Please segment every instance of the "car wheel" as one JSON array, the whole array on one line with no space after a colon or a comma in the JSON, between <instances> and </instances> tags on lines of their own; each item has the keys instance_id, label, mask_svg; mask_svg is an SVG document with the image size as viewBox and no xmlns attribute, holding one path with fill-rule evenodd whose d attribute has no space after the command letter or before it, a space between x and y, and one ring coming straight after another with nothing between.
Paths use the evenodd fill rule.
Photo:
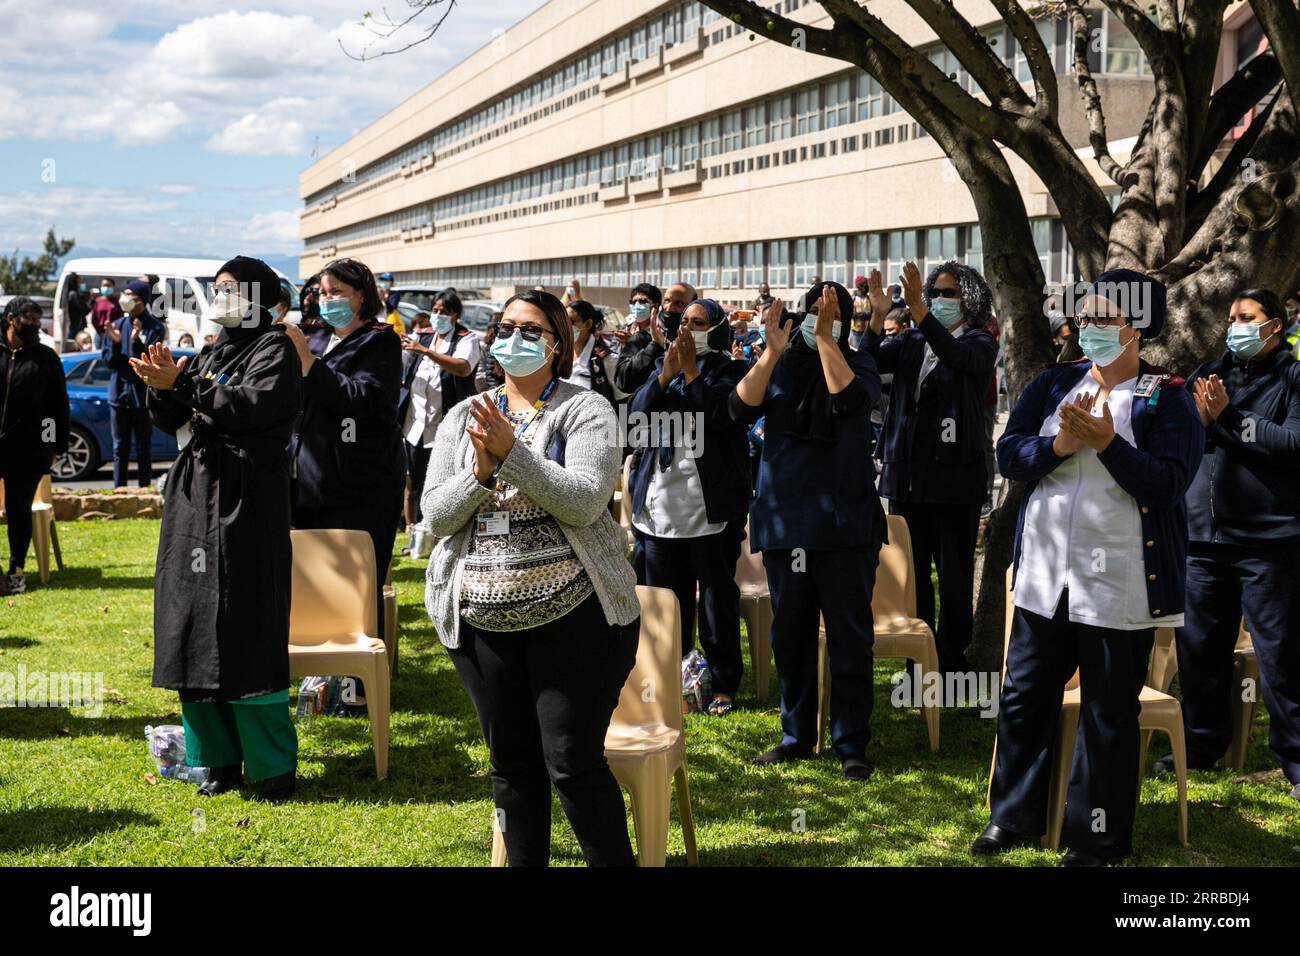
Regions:
<instances>
[{"instance_id":1,"label":"car wheel","mask_svg":"<svg viewBox=\"0 0 1300 956\"><path fill-rule=\"evenodd\" d=\"M100 465L100 457L92 435L78 425L70 428L67 450L55 458L50 469L53 479L64 481L76 481L92 477Z\"/></svg>"}]
</instances>

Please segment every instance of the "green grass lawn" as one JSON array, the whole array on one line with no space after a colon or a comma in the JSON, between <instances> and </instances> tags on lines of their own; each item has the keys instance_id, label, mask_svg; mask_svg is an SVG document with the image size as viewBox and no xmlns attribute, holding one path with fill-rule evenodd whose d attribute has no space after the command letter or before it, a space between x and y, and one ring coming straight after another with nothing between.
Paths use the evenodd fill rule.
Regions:
<instances>
[{"instance_id":1,"label":"green grass lawn","mask_svg":"<svg viewBox=\"0 0 1300 956\"><path fill-rule=\"evenodd\" d=\"M78 709L19 708L0 711L0 864L145 865L277 864L487 864L491 839L491 804L486 752L471 707L423 609L423 568L408 559L397 559L393 576L400 603L401 668L394 681L390 779L376 783L367 722L327 717L295 718L300 741L299 796L288 804L265 807L238 793L200 801L192 786L156 777L143 732L147 724L180 723L176 694L150 687L152 588L158 521L123 520L60 525L67 568L43 588L32 574L28 594L0 599L0 671L103 671L106 703L98 719ZM888 706L888 678L897 662L877 665L876 775L865 784L843 780L834 756L762 771L748 760L780 739L774 689L767 709L757 709L748 675L737 711L723 719L692 715L686 720L690 780L701 863L719 865L969 865L967 846L986 821L984 801L994 724L971 709L943 712L941 752L929 753L920 713ZM1227 770L1191 774L1190 849L1177 846L1175 788L1171 778L1145 778L1137 821L1135 865L1294 865L1300 863L1300 812L1275 772L1238 784ZM582 862L557 802L553 811L555 863ZM1246 771L1272 771L1262 712L1253 735ZM1024 848L993 864L1051 865L1057 854ZM668 851L670 864L685 863L675 812ZM804 811L805 831L791 826L798 810ZM1151 758L1165 750L1157 739Z\"/></svg>"}]
</instances>

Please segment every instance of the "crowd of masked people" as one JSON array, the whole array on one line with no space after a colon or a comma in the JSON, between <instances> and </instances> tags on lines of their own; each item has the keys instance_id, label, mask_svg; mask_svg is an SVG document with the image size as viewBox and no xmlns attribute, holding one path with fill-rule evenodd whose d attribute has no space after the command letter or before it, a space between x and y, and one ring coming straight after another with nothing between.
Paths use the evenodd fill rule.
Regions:
<instances>
[{"instance_id":1,"label":"crowd of masked people","mask_svg":"<svg viewBox=\"0 0 1300 956\"><path fill-rule=\"evenodd\" d=\"M1016 521L1012 619L999 712L989 823L971 850L986 855L1034 841L1045 831L1052 749L1065 681L1078 670L1082 710L1063 833L1064 865L1101 865L1130 853L1139 767L1138 700L1157 627L1175 627L1188 765L1206 769L1225 754L1235 699L1231 658L1243 621L1258 653L1272 752L1300 800L1300 368L1286 343L1291 317L1272 291L1244 288L1231 303L1224 352L1185 381L1140 357L1166 323L1165 287L1149 276L1121 268L1099 276L1068 321L1069 354L1037 375L1018 398L994 453L998 333L989 286L973 267L949 261L924 274L911 262L888 290L875 270L848 288L819 280L792 304L761 288L751 308L730 313L685 282L631 289L626 329L606 330L604 314L571 283L561 298L539 288L512 296L481 338L463 325L457 292L443 290L408 334L393 334L391 294L361 261L336 259L303 286L301 325L284 325L281 287L266 263L238 256L222 267L206 315L223 329L195 358L178 360L132 325L135 306L106 331L106 350L131 341L118 384L130 407L123 434L143 419L176 435L183 448L167 483L155 594L155 685L179 691L192 761L214 768L200 792L211 795L252 782L267 800L292 794L297 747L288 704L289 528L357 528L374 540L377 583L385 581L399 528L411 534L402 551L427 562L425 605L474 705L490 750L494 803L511 821L503 835L512 865L547 861L552 785L591 865L632 862L620 794L603 755L604 732L637 652L640 583L672 590L680 604L682 654L700 644L713 678L708 714L722 718L736 707L742 671L736 567L743 541L762 558L772 602L771 643L780 682L780 741L753 761L761 767L810 758L817 738L819 632L824 634L833 690L829 702L831 742L847 779L868 780L874 699L871 600L888 505L910 532L919 616L933 629L943 674L969 673L977 529L989 508L994 471L1025 486ZM0 373L20 395L0 427L7 490L32 485L15 460L47 465L60 439L37 434L46 417L66 424L66 402L27 333L33 320L18 299L6 309ZM610 500L625 462L633 547L611 515ZM617 431L635 412L658 425L635 436ZM10 521L11 554L25 554L24 530ZM199 569L194 549L204 549L216 567Z\"/></svg>"}]
</instances>

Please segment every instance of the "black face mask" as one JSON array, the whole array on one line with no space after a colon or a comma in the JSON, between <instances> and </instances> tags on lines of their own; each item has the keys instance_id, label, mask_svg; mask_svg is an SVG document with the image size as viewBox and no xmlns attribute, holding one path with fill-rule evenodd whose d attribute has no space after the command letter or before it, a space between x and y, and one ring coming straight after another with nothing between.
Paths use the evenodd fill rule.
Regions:
<instances>
[{"instance_id":1,"label":"black face mask","mask_svg":"<svg viewBox=\"0 0 1300 956\"><path fill-rule=\"evenodd\" d=\"M666 311L661 311L659 314L660 323L665 335L665 340L672 341L676 338L680 328L683 317L683 313Z\"/></svg>"},{"instance_id":2,"label":"black face mask","mask_svg":"<svg viewBox=\"0 0 1300 956\"><path fill-rule=\"evenodd\" d=\"M31 345L37 343L39 340L40 329L39 325L30 325L23 323L16 326L17 335L20 341L24 345Z\"/></svg>"}]
</instances>

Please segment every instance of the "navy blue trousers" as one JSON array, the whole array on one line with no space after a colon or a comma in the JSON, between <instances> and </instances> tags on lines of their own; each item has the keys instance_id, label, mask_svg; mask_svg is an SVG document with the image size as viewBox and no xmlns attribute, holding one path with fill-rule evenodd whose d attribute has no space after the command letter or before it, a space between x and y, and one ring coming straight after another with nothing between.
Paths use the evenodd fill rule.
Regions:
<instances>
[{"instance_id":1,"label":"navy blue trousers","mask_svg":"<svg viewBox=\"0 0 1300 956\"><path fill-rule=\"evenodd\" d=\"M917 598L917 617L930 625L936 636L940 670L946 673L966 672L970 669L964 654L973 636L975 550L978 533L980 505L930 502L890 502L891 513L902 516L907 521L912 548ZM935 595L930 571L932 560L937 572L939 596L938 619L936 623Z\"/></svg>"},{"instance_id":2,"label":"navy blue trousers","mask_svg":"<svg viewBox=\"0 0 1300 956\"><path fill-rule=\"evenodd\" d=\"M1233 651L1243 615L1252 639L1260 669L1260 688L1256 689L1270 715L1269 746L1291 784L1300 783L1300 547L1262 548L1192 542L1187 559L1186 626L1176 630L1183 717L1189 763L1194 766L1209 766L1222 757L1230 740L1232 709L1250 689L1232 686Z\"/></svg>"},{"instance_id":3,"label":"navy blue trousers","mask_svg":"<svg viewBox=\"0 0 1300 956\"><path fill-rule=\"evenodd\" d=\"M865 757L873 705L873 621L870 603L877 565L877 554L866 552L769 549L762 552L773 608L771 643L781 691L782 747L801 753L811 753L817 738L819 615L825 622L831 676L830 720L833 749L839 757Z\"/></svg>"},{"instance_id":4,"label":"navy blue trousers","mask_svg":"<svg viewBox=\"0 0 1300 956\"><path fill-rule=\"evenodd\" d=\"M1064 593L1052 619L1015 607L998 716L996 762L991 792L991 822L1025 836L1045 834L1048 791L1053 769L1053 749L1065 683L1077 668L1080 673L1081 711L1066 802L1061 842L1064 846L1108 858L1130 854L1139 770L1139 697L1154 639L1154 629L1126 631L1069 622L1067 597Z\"/></svg>"},{"instance_id":5,"label":"navy blue trousers","mask_svg":"<svg viewBox=\"0 0 1300 956\"><path fill-rule=\"evenodd\" d=\"M125 405L112 405L110 409L111 426L113 442L113 475L114 487L125 487L128 480L128 469L133 439L135 444L137 467L137 479L140 487L147 487L152 481L152 423L147 409L135 408Z\"/></svg>"},{"instance_id":6,"label":"navy blue trousers","mask_svg":"<svg viewBox=\"0 0 1300 956\"><path fill-rule=\"evenodd\" d=\"M684 657L693 648L696 627L697 585L699 594L698 631L701 645L711 673L713 693L735 698L743 671L739 626L739 590L735 577L743 526L740 521L732 521L719 533L692 538L664 538L640 535L644 565L644 581L649 586L669 588L676 594L681 612L681 648Z\"/></svg>"}]
</instances>

